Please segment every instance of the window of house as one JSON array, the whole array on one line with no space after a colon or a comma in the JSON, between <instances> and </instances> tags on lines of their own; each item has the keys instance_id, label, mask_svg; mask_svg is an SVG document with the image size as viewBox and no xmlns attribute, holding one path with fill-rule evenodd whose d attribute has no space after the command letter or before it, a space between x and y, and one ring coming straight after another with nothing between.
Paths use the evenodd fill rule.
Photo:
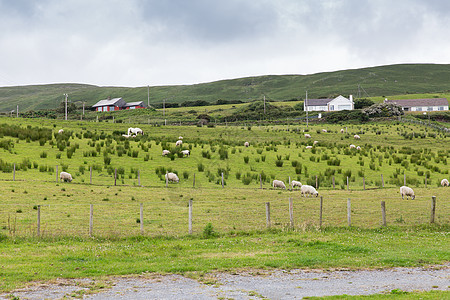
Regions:
<instances>
[{"instance_id":1,"label":"window of house","mask_svg":"<svg viewBox=\"0 0 450 300\"><path fill-rule=\"evenodd\" d=\"M445 108L441 106L437 109L440 111L443 111L444 109Z\"/></svg>"},{"instance_id":2,"label":"window of house","mask_svg":"<svg viewBox=\"0 0 450 300\"><path fill-rule=\"evenodd\" d=\"M417 106L416 111L422 111L422 107L418 107Z\"/></svg>"},{"instance_id":3,"label":"window of house","mask_svg":"<svg viewBox=\"0 0 450 300\"><path fill-rule=\"evenodd\" d=\"M338 105L338 110L351 110L351 105Z\"/></svg>"},{"instance_id":4,"label":"window of house","mask_svg":"<svg viewBox=\"0 0 450 300\"><path fill-rule=\"evenodd\" d=\"M334 109L334 105L330 105L330 111L333 111Z\"/></svg>"},{"instance_id":5,"label":"window of house","mask_svg":"<svg viewBox=\"0 0 450 300\"><path fill-rule=\"evenodd\" d=\"M429 111L433 111L433 107L428 107L427 110Z\"/></svg>"}]
</instances>

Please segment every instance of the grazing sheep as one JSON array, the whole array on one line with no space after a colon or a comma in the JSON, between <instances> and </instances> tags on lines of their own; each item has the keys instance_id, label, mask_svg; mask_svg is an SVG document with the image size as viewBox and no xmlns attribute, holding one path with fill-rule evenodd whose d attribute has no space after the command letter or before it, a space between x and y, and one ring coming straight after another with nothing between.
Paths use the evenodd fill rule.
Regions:
<instances>
[{"instance_id":1,"label":"grazing sheep","mask_svg":"<svg viewBox=\"0 0 450 300\"><path fill-rule=\"evenodd\" d=\"M310 146L306 146L306 149L312 149L314 147Z\"/></svg>"},{"instance_id":2,"label":"grazing sheep","mask_svg":"<svg viewBox=\"0 0 450 300\"><path fill-rule=\"evenodd\" d=\"M57 132L60 134L62 134L64 131L65 130L61 129Z\"/></svg>"},{"instance_id":3,"label":"grazing sheep","mask_svg":"<svg viewBox=\"0 0 450 300\"><path fill-rule=\"evenodd\" d=\"M176 143L176 146L181 146L182 144L182 140L178 140Z\"/></svg>"},{"instance_id":4,"label":"grazing sheep","mask_svg":"<svg viewBox=\"0 0 450 300\"><path fill-rule=\"evenodd\" d=\"M179 178L178 177L175 173L169 172L170 173L166 173L165 178L168 181L173 182L177 182L177 183L179 182Z\"/></svg>"},{"instance_id":5,"label":"grazing sheep","mask_svg":"<svg viewBox=\"0 0 450 300\"><path fill-rule=\"evenodd\" d=\"M314 187L309 185L302 185L301 188L301 194L305 196L305 198L307 194L318 197L318 193Z\"/></svg>"},{"instance_id":6,"label":"grazing sheep","mask_svg":"<svg viewBox=\"0 0 450 300\"><path fill-rule=\"evenodd\" d=\"M359 141L360 137L359 135L358 135L354 135L354 139L358 139Z\"/></svg>"},{"instance_id":7,"label":"grazing sheep","mask_svg":"<svg viewBox=\"0 0 450 300\"><path fill-rule=\"evenodd\" d=\"M313 144L313 145L317 145L318 143L318 141L314 141Z\"/></svg>"},{"instance_id":8,"label":"grazing sheep","mask_svg":"<svg viewBox=\"0 0 450 300\"><path fill-rule=\"evenodd\" d=\"M143 131L139 128L134 128L130 127L129 129L128 127L128 131L127 134L130 135L137 135L139 134L144 135Z\"/></svg>"},{"instance_id":9,"label":"grazing sheep","mask_svg":"<svg viewBox=\"0 0 450 300\"><path fill-rule=\"evenodd\" d=\"M297 187L301 187L302 186L301 182L293 180L292 179L291 184L292 188L295 188L297 185Z\"/></svg>"},{"instance_id":10,"label":"grazing sheep","mask_svg":"<svg viewBox=\"0 0 450 300\"><path fill-rule=\"evenodd\" d=\"M344 133L344 129L340 129L340 132L343 133Z\"/></svg>"},{"instance_id":11,"label":"grazing sheep","mask_svg":"<svg viewBox=\"0 0 450 300\"><path fill-rule=\"evenodd\" d=\"M441 184L443 187L448 187L449 185L449 180L445 179L442 179Z\"/></svg>"},{"instance_id":12,"label":"grazing sheep","mask_svg":"<svg viewBox=\"0 0 450 300\"><path fill-rule=\"evenodd\" d=\"M355 149L357 147L353 144L352 144L348 147L351 149Z\"/></svg>"},{"instance_id":13,"label":"grazing sheep","mask_svg":"<svg viewBox=\"0 0 450 300\"><path fill-rule=\"evenodd\" d=\"M362 147L358 146L357 145L356 150L360 151L358 150L361 150L361 148Z\"/></svg>"},{"instance_id":14,"label":"grazing sheep","mask_svg":"<svg viewBox=\"0 0 450 300\"><path fill-rule=\"evenodd\" d=\"M327 129L322 129L322 132L327 133Z\"/></svg>"},{"instance_id":15,"label":"grazing sheep","mask_svg":"<svg viewBox=\"0 0 450 300\"><path fill-rule=\"evenodd\" d=\"M70 173L65 172L61 172L60 175L60 180L65 182L69 181L67 182L70 182L72 181L72 177Z\"/></svg>"},{"instance_id":16,"label":"grazing sheep","mask_svg":"<svg viewBox=\"0 0 450 300\"><path fill-rule=\"evenodd\" d=\"M312 135L308 134L303 135L306 137L304 138L311 138L311 136Z\"/></svg>"},{"instance_id":17,"label":"grazing sheep","mask_svg":"<svg viewBox=\"0 0 450 300\"><path fill-rule=\"evenodd\" d=\"M249 147L249 142L245 142L244 145L245 147Z\"/></svg>"},{"instance_id":18,"label":"grazing sheep","mask_svg":"<svg viewBox=\"0 0 450 300\"><path fill-rule=\"evenodd\" d=\"M403 200L405 195L408 200L408 196L411 197L412 200L415 199L415 195L413 189L409 187L405 186L401 186L403 187L400 187L400 193L402 197Z\"/></svg>"},{"instance_id":19,"label":"grazing sheep","mask_svg":"<svg viewBox=\"0 0 450 300\"><path fill-rule=\"evenodd\" d=\"M184 138L181 136L179 136L178 139L181 140Z\"/></svg>"},{"instance_id":20,"label":"grazing sheep","mask_svg":"<svg viewBox=\"0 0 450 300\"><path fill-rule=\"evenodd\" d=\"M127 134L122 134L123 137L128 138L132 136Z\"/></svg>"},{"instance_id":21,"label":"grazing sheep","mask_svg":"<svg viewBox=\"0 0 450 300\"><path fill-rule=\"evenodd\" d=\"M184 156L190 156L190 150L182 150L181 152L183 155Z\"/></svg>"},{"instance_id":22,"label":"grazing sheep","mask_svg":"<svg viewBox=\"0 0 450 300\"><path fill-rule=\"evenodd\" d=\"M273 187L275 188L279 188L286 189L286 187L283 181L277 180L273 180Z\"/></svg>"},{"instance_id":23,"label":"grazing sheep","mask_svg":"<svg viewBox=\"0 0 450 300\"><path fill-rule=\"evenodd\" d=\"M163 150L162 152L162 156L165 156L171 153L170 152L169 150Z\"/></svg>"}]
</instances>

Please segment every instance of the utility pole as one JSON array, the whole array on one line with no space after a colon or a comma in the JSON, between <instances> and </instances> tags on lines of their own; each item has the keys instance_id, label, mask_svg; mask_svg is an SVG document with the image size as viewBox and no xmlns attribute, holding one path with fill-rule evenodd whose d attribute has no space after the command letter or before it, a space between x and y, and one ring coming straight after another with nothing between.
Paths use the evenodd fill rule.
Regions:
<instances>
[{"instance_id":1,"label":"utility pole","mask_svg":"<svg viewBox=\"0 0 450 300\"><path fill-rule=\"evenodd\" d=\"M306 126L308 129L308 108L307 104L308 94L306 90L305 106L306 112Z\"/></svg>"},{"instance_id":2,"label":"utility pole","mask_svg":"<svg viewBox=\"0 0 450 300\"><path fill-rule=\"evenodd\" d=\"M18 118L19 112L19 105L17 105L16 114L17 119Z\"/></svg>"},{"instance_id":3,"label":"utility pole","mask_svg":"<svg viewBox=\"0 0 450 300\"><path fill-rule=\"evenodd\" d=\"M163 116L165 116L165 98L163 101Z\"/></svg>"},{"instance_id":4,"label":"utility pole","mask_svg":"<svg viewBox=\"0 0 450 300\"><path fill-rule=\"evenodd\" d=\"M67 122L67 104L68 94L64 94L65 98L65 119Z\"/></svg>"},{"instance_id":5,"label":"utility pole","mask_svg":"<svg viewBox=\"0 0 450 300\"><path fill-rule=\"evenodd\" d=\"M85 111L85 101L83 101L83 108L82 113L84 117Z\"/></svg>"},{"instance_id":6,"label":"utility pole","mask_svg":"<svg viewBox=\"0 0 450 300\"><path fill-rule=\"evenodd\" d=\"M266 114L266 103L265 94L264 97L264 114Z\"/></svg>"},{"instance_id":7,"label":"utility pole","mask_svg":"<svg viewBox=\"0 0 450 300\"><path fill-rule=\"evenodd\" d=\"M149 84L148 87L148 108L150 106L149 103Z\"/></svg>"}]
</instances>

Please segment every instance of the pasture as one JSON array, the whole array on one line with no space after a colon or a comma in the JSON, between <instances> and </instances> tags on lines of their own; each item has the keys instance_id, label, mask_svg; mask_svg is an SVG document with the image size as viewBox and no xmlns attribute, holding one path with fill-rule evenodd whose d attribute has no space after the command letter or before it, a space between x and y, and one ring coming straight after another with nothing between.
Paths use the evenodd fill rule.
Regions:
<instances>
[{"instance_id":1,"label":"pasture","mask_svg":"<svg viewBox=\"0 0 450 300\"><path fill-rule=\"evenodd\" d=\"M132 125L101 122L71 122L2 118L0 122L0 189L2 197L0 208L1 266L2 290L8 290L32 280L46 280L57 277L76 277L149 272L205 272L243 268L368 268L395 266L413 266L449 262L448 237L450 206L450 190L440 186L440 179L449 177L450 137L421 125L391 122L360 125L296 124L272 126L205 127ZM319 198L304 198L296 191L271 189L271 180L298 180L305 184L316 185L316 175L319 195L323 197L323 222L319 227ZM416 200L401 200L398 190L404 181L415 190ZM141 127L145 135L127 139L121 136L130 127ZM181 183L165 185L164 175L167 170L177 173ZM74 178L71 183L57 182L57 170L70 172ZM193 235L188 234L188 201L193 200ZM437 197L435 225L430 225L431 196ZM386 202L387 227L381 227L381 200ZM266 228L266 202L270 202L271 226ZM90 208L93 204L93 233L89 236ZM351 228L347 219L347 199L351 200ZM293 225L289 213L289 198L293 199ZM40 238L36 237L38 209L40 213ZM189 158L178 155L183 148L191 151ZM183 147L174 147L179 136L183 137ZM162 157L163 149L171 150L171 155ZM360 146L362 150L350 149L350 144ZM140 204L143 204L143 219L140 218ZM312 135L311 140L304 137L305 131ZM354 134L361 135L360 141L353 139ZM245 140L251 144L244 148ZM57 133L63 127L64 134Z\"/></svg>"}]
</instances>

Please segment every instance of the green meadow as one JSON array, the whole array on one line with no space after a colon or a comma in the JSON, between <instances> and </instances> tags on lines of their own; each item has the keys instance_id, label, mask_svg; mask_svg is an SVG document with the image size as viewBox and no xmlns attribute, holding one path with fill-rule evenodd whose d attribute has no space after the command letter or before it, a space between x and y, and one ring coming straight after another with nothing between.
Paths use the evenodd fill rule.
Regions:
<instances>
[{"instance_id":1,"label":"green meadow","mask_svg":"<svg viewBox=\"0 0 450 300\"><path fill-rule=\"evenodd\" d=\"M287 125L256 126L156 126L140 124L145 134L134 138L122 138L128 127L137 125L124 123L2 118L0 122L0 267L0 291L8 291L34 281L68 278L149 273L178 273L200 278L213 271L231 271L240 269L303 268L379 268L401 266L422 266L447 263L450 257L449 240L450 190L440 186L440 180L449 177L450 136L425 126L394 121L373 122L361 125L343 125L291 123ZM318 185L319 198L302 197L299 191L289 189L289 180L300 180L303 184ZM415 190L416 200L402 200L398 190L404 182ZM181 182L165 184L164 175L168 170L178 174ZM73 182L59 182L57 174L63 170L72 174ZM189 200L193 202L193 234L188 232ZM271 183L273 179L284 180L287 190L273 189ZM431 199L436 196L435 224L430 224ZM385 201L387 226L382 226L381 201ZM93 206L93 232L89 236L90 206ZM351 200L351 227L348 223L347 199ZM270 202L270 228L266 218L266 202ZM293 200L293 223L289 214L289 199ZM181 149L189 149L192 155L183 158ZM174 146L180 135L184 139L181 147ZM38 210L40 215L40 237L37 233ZM322 221L320 225L320 198L323 202ZM161 156L164 149L171 150L170 156ZM360 146L362 150L350 149L350 144ZM143 207L142 220L139 213L141 203ZM353 138L354 134L360 135L360 141ZM308 132L313 138L304 138ZM248 140L250 147L243 147Z\"/></svg>"}]
</instances>

